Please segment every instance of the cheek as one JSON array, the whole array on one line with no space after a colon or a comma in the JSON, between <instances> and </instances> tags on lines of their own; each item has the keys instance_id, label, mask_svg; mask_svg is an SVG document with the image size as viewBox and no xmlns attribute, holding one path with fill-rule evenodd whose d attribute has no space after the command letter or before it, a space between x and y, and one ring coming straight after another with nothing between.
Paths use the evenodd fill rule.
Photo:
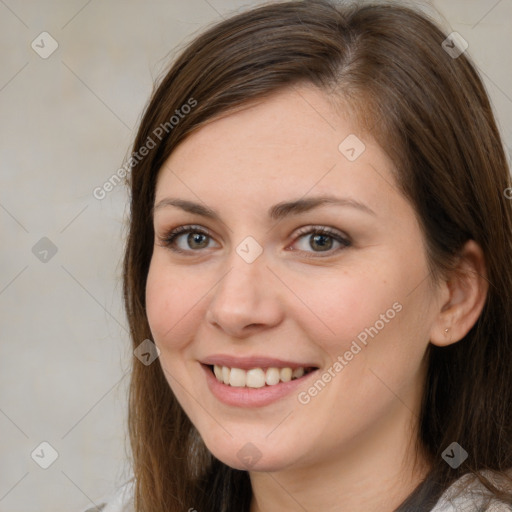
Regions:
<instances>
[{"instance_id":1,"label":"cheek","mask_svg":"<svg viewBox=\"0 0 512 512\"><path fill-rule=\"evenodd\" d=\"M412 268L406 273L402 265L390 265L388 261L396 261L390 258L377 265L367 265L363 270L322 276L317 279L303 278L298 281L294 290L307 306L309 310L296 315L297 321L312 341L324 351L330 361L336 361L339 357L343 358L342 364L349 364L352 369L345 378L360 378L360 372L364 367L381 368L385 364L387 374L404 367L419 365L428 341L428 295L425 291L425 284L415 288L410 283L420 283L423 275L420 268Z\"/></svg>"},{"instance_id":2,"label":"cheek","mask_svg":"<svg viewBox=\"0 0 512 512\"><path fill-rule=\"evenodd\" d=\"M149 269L146 287L146 310L149 324L154 340L161 349L179 349L181 345L186 344L187 332L191 332L188 326L201 306L200 300L201 296L204 292L193 280L182 278L179 269L173 268L172 270L162 262L160 256L154 256Z\"/></svg>"},{"instance_id":3,"label":"cheek","mask_svg":"<svg viewBox=\"0 0 512 512\"><path fill-rule=\"evenodd\" d=\"M402 308L400 300L402 296L400 278L394 280L390 276L389 269L382 268L378 271L368 268L363 272L343 272L320 276L314 279L304 278L298 281L294 290L308 307L309 311L299 317L304 326L311 333L312 339L331 347L330 351L347 351L351 341L361 334L360 339L364 341L364 332L376 324L379 331L385 329L399 315Z\"/></svg>"}]
</instances>

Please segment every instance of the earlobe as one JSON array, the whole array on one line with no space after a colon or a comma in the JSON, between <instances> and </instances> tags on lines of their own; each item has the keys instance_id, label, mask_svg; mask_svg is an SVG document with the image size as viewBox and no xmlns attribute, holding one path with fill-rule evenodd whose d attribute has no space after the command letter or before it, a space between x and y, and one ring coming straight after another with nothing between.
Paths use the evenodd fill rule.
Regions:
<instances>
[{"instance_id":1,"label":"earlobe","mask_svg":"<svg viewBox=\"0 0 512 512\"><path fill-rule=\"evenodd\" d=\"M469 240L461 252L459 260L448 281L444 285L448 293L448 299L442 303L438 316L432 326L430 336L430 343L439 346L447 346L461 340L471 329L477 321L484 307L488 290L488 282L484 255L480 246L473 240Z\"/></svg>"}]
</instances>

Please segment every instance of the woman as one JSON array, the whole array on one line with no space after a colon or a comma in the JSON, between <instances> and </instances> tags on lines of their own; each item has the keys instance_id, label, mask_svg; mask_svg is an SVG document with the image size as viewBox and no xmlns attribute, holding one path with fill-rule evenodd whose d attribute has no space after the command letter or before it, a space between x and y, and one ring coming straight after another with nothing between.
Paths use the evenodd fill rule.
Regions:
<instances>
[{"instance_id":1,"label":"woman","mask_svg":"<svg viewBox=\"0 0 512 512\"><path fill-rule=\"evenodd\" d=\"M130 161L131 217L124 264L124 295L135 354L131 386L129 420L135 479L103 510L164 511L399 511L512 510L511 350L512 346L512 209L505 191L511 187L505 155L486 92L459 39L446 36L426 15L398 5L339 5L325 1L292 1L260 7L227 19L200 35L182 52L153 95L140 125Z\"/></svg>"}]
</instances>

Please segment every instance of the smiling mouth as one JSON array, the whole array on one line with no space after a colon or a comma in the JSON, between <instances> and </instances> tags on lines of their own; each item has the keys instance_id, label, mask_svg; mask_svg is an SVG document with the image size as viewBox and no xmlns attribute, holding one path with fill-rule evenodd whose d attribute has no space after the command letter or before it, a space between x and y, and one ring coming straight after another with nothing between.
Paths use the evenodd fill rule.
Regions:
<instances>
[{"instance_id":1,"label":"smiling mouth","mask_svg":"<svg viewBox=\"0 0 512 512\"><path fill-rule=\"evenodd\" d=\"M279 368L275 367L263 368L252 368L247 370L216 365L209 365L210 370L215 376L217 381L229 386L234 387L261 388L266 386L268 387L298 379L318 369L315 367L301 367L292 369L288 367Z\"/></svg>"}]
</instances>

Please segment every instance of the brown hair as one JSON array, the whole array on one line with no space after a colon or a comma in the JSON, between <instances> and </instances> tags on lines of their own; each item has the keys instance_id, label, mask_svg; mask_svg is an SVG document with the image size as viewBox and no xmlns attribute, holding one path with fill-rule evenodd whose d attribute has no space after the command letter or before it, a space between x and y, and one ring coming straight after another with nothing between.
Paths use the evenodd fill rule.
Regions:
<instances>
[{"instance_id":1,"label":"brown hair","mask_svg":"<svg viewBox=\"0 0 512 512\"><path fill-rule=\"evenodd\" d=\"M427 350L428 368L419 423L418 451L426 452L431 468L428 477L397 510L406 511L430 510L444 489L465 473L474 473L499 499L512 504L512 494L496 488L478 472L489 469L504 477L512 464L512 300L512 208L503 191L511 185L505 154L486 91L466 52L453 59L441 45L446 36L428 16L409 7L383 4L345 5L316 0L306 2L290 1L257 7L220 22L193 40L181 53L154 92L145 112L133 146L134 155L153 142L144 157L130 162L131 212L124 262L123 289L133 348L152 336L145 312L145 288L154 240L152 213L157 175L163 163L185 137L216 117L300 81L318 86L336 103L349 107L360 125L386 150L396 167L398 184L417 212L425 238L433 282L452 268L453 259L467 240L474 239L484 251L489 287L484 308L477 322L463 340L443 348L430 344ZM211 454L172 393L159 364L144 365L134 358L129 401L129 427L135 482L135 507L137 512L188 510L191 506L203 512L248 512L252 494L248 473L228 467ZM442 452L455 440L470 454L464 463L454 470L442 459ZM169 123L178 111L184 114ZM194 108L180 110L186 103Z\"/></svg>"}]
</instances>

